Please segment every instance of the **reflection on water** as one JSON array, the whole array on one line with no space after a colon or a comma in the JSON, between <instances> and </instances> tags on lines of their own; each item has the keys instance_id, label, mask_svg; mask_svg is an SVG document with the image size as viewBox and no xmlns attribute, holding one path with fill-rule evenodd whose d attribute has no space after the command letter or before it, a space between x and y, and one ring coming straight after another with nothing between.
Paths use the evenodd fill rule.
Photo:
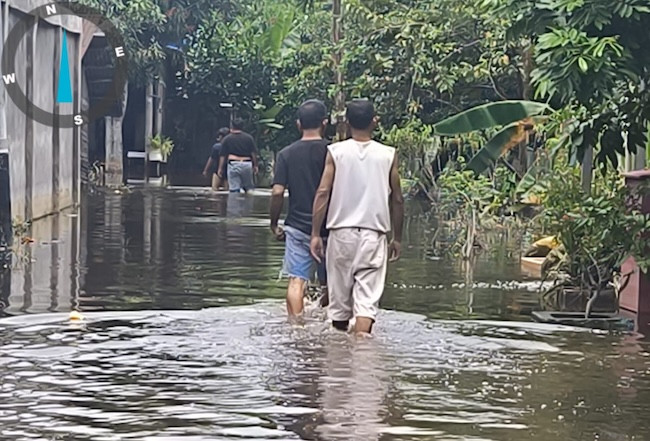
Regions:
<instances>
[{"instance_id":1,"label":"reflection on water","mask_svg":"<svg viewBox=\"0 0 650 441\"><path fill-rule=\"evenodd\" d=\"M429 224L416 217L409 218L404 260L392 267L375 339L358 339L329 330L322 311L312 309L305 326L288 326L283 313L284 282L277 281L284 250L268 233L268 194L242 195L216 194L200 189L180 188L92 196L79 211L37 221L28 234L36 241L17 250L13 269L1 275L0 296L7 318L0 320L0 439L149 440L483 440L650 440L650 347L636 335L619 336L533 324L519 313L536 305L535 285L525 281L510 259L480 261L473 271L443 260L432 260L428 251ZM67 322L67 312L74 307L85 311L86 323Z\"/></svg>"},{"instance_id":2,"label":"reflection on water","mask_svg":"<svg viewBox=\"0 0 650 441\"><path fill-rule=\"evenodd\" d=\"M326 342L324 350L325 368L319 379L319 389L322 395L322 423L317 427L317 432L323 439L358 440L376 440L388 425L383 423L389 412L385 405L393 361L388 357L381 354L382 344L374 339L357 339L353 341L345 336L339 336L338 340L333 338Z\"/></svg>"},{"instance_id":3,"label":"reflection on water","mask_svg":"<svg viewBox=\"0 0 650 441\"><path fill-rule=\"evenodd\" d=\"M434 321L406 313L383 312L379 331L374 339L359 339L332 331L319 319L309 320L303 328L286 325L281 302L193 311L89 313L84 324L66 323L66 315L23 316L0 320L0 439L153 440L263 440L508 440L645 440L650 427L647 417L650 394L650 356L647 343L570 329L509 322L468 322Z\"/></svg>"},{"instance_id":4,"label":"reflection on water","mask_svg":"<svg viewBox=\"0 0 650 441\"><path fill-rule=\"evenodd\" d=\"M2 277L4 281L0 286L0 302L5 313L17 313L51 311L69 311L73 306L79 290L78 264L80 255L79 244L79 219L75 213L66 212L56 216L50 217L34 223L28 236L38 237L39 241L32 245L16 246L17 252L10 256L12 264L4 273Z\"/></svg>"}]
</instances>

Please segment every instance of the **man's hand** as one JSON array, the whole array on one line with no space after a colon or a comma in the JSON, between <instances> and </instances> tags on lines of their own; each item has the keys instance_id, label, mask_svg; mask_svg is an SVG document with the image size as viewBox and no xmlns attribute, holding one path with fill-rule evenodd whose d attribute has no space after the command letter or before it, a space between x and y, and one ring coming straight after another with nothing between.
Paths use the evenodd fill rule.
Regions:
<instances>
[{"instance_id":1,"label":"man's hand","mask_svg":"<svg viewBox=\"0 0 650 441\"><path fill-rule=\"evenodd\" d=\"M401 243L397 241L392 241L389 245L389 261L391 262L395 262L399 260L401 256Z\"/></svg>"},{"instance_id":2,"label":"man's hand","mask_svg":"<svg viewBox=\"0 0 650 441\"><path fill-rule=\"evenodd\" d=\"M271 230L273 234L278 241L282 242L286 240L286 235L284 231L281 227L276 225L271 227Z\"/></svg>"},{"instance_id":3,"label":"man's hand","mask_svg":"<svg viewBox=\"0 0 650 441\"><path fill-rule=\"evenodd\" d=\"M208 171L206 170L205 169L202 173L203 176L207 178L208 176Z\"/></svg>"},{"instance_id":4,"label":"man's hand","mask_svg":"<svg viewBox=\"0 0 650 441\"><path fill-rule=\"evenodd\" d=\"M318 263L322 263L322 259L324 258L324 245L322 237L312 237L310 247L311 252L312 256Z\"/></svg>"},{"instance_id":5,"label":"man's hand","mask_svg":"<svg viewBox=\"0 0 650 441\"><path fill-rule=\"evenodd\" d=\"M256 165L253 170L255 175L258 175L259 173L259 167Z\"/></svg>"}]
</instances>

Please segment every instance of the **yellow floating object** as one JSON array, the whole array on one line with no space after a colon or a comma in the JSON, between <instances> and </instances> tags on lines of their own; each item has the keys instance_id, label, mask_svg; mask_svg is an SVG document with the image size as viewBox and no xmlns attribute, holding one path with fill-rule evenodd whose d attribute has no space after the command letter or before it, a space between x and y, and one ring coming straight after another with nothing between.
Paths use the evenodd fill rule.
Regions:
<instances>
[{"instance_id":1,"label":"yellow floating object","mask_svg":"<svg viewBox=\"0 0 650 441\"><path fill-rule=\"evenodd\" d=\"M77 311L71 311L69 318L72 321L81 321L85 318Z\"/></svg>"},{"instance_id":2,"label":"yellow floating object","mask_svg":"<svg viewBox=\"0 0 650 441\"><path fill-rule=\"evenodd\" d=\"M522 201L522 203L532 205L541 205L541 198L536 195L532 194L525 197Z\"/></svg>"},{"instance_id":3,"label":"yellow floating object","mask_svg":"<svg viewBox=\"0 0 650 441\"><path fill-rule=\"evenodd\" d=\"M557 248L559 244L555 236L549 236L539 240L534 243L534 246L544 247L548 248L553 249Z\"/></svg>"},{"instance_id":4,"label":"yellow floating object","mask_svg":"<svg viewBox=\"0 0 650 441\"><path fill-rule=\"evenodd\" d=\"M550 252L558 247L559 243L555 236L549 236L541 239L532 244L528 250L524 253L524 257L546 257Z\"/></svg>"}]
</instances>

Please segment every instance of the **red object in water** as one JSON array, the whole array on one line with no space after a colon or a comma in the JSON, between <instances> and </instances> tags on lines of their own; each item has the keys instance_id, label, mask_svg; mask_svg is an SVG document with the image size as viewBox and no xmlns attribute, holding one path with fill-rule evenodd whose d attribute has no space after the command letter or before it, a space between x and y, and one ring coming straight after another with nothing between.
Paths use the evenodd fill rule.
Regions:
<instances>
[{"instance_id":1,"label":"red object in water","mask_svg":"<svg viewBox=\"0 0 650 441\"><path fill-rule=\"evenodd\" d=\"M622 291L620 295L620 308L639 314L650 314L650 276L642 273L631 256L622 266L622 275L630 274L627 284ZM641 170L624 174L626 184L628 188L634 189L643 184L650 183L650 170ZM650 214L650 195L644 195L642 199L641 210L643 214Z\"/></svg>"}]
</instances>

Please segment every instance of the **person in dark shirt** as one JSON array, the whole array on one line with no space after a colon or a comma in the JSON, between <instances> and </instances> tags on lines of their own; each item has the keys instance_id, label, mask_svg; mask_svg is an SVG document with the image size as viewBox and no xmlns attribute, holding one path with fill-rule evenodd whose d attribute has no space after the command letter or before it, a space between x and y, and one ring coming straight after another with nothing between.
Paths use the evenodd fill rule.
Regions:
<instances>
[{"instance_id":1,"label":"person in dark shirt","mask_svg":"<svg viewBox=\"0 0 650 441\"><path fill-rule=\"evenodd\" d=\"M212 147L211 154L207 162L203 172L203 176L208 177L210 173L210 170L214 169L214 172L212 176L212 190L217 191L223 186L227 191L228 187L228 183L227 179L222 179L218 176L220 175L225 177L224 169L217 169L221 162L222 140L230 133L230 129L226 128L222 128L218 130L217 142Z\"/></svg>"},{"instance_id":2,"label":"person in dark shirt","mask_svg":"<svg viewBox=\"0 0 650 441\"><path fill-rule=\"evenodd\" d=\"M231 127L230 134L223 140L219 170L222 170L227 162L228 179L231 193L239 193L243 189L246 193L254 189L254 177L258 172L257 147L253 137L243 131L243 120L237 118L232 122ZM222 173L220 177L224 177Z\"/></svg>"},{"instance_id":3,"label":"person in dark shirt","mask_svg":"<svg viewBox=\"0 0 650 441\"><path fill-rule=\"evenodd\" d=\"M273 183L270 213L272 234L280 241L286 241L284 264L284 271L289 277L289 284L287 294L287 309L290 316L300 316L304 308L304 294L316 266L320 282L325 292L321 300L323 307L327 304L326 288L327 282L324 264L317 266L310 253L310 239L312 223L313 200L324 169L329 142L322 137L328 122L327 108L320 100L310 100L302 104L298 112L298 127L302 134L302 138L284 149L277 155ZM284 202L284 191L289 188L289 208L287 217L284 223L284 229L278 225ZM326 237L328 232L323 228L321 236Z\"/></svg>"}]
</instances>

